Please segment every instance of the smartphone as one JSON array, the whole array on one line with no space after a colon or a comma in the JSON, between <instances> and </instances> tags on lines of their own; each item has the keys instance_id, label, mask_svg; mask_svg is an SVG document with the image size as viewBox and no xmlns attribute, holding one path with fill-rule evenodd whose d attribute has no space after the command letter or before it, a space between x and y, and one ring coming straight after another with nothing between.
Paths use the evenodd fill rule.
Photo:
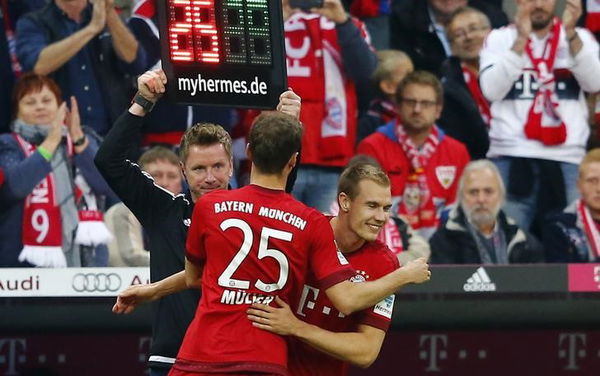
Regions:
<instances>
[{"instance_id":1,"label":"smartphone","mask_svg":"<svg viewBox=\"0 0 600 376\"><path fill-rule=\"evenodd\" d=\"M303 10L306 11L310 10L312 8L319 8L323 7L323 0L289 0L289 4L291 8L298 8Z\"/></svg>"}]
</instances>

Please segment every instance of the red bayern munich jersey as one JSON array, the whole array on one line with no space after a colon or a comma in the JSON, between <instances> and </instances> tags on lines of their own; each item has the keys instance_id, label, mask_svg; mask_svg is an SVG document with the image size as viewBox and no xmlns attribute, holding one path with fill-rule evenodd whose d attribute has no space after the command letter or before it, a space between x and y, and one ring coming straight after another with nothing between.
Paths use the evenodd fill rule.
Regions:
<instances>
[{"instance_id":1,"label":"red bayern munich jersey","mask_svg":"<svg viewBox=\"0 0 600 376\"><path fill-rule=\"evenodd\" d=\"M246 312L253 301L268 304L277 296L288 302L298 301L309 268L314 274L318 286L324 290L353 276L354 271L335 247L333 232L326 218L317 211L304 205L282 190L270 190L252 184L237 190L212 192L203 196L196 202L187 241L187 257L190 262L204 266L202 281L202 296L194 319L188 329L178 355L175 369L204 372L210 371L237 372L255 371L286 375L287 347L283 337L253 327Z\"/></svg>"},{"instance_id":2,"label":"red bayern munich jersey","mask_svg":"<svg viewBox=\"0 0 600 376\"><path fill-rule=\"evenodd\" d=\"M390 325L395 295L389 296L375 306L353 314L349 316L345 316L335 309L330 301L321 289L317 288L317 279L309 272L308 278L295 313L303 321L333 332L356 332L359 325L368 325L386 331ZM348 363L343 362L317 350L297 339L289 337L289 354L288 368L293 376L341 376L347 374ZM362 282L377 279L395 270L400 266L397 258L387 246L377 240L365 244L355 252L343 254L355 271L355 275L350 279L354 282Z\"/></svg>"}]
</instances>

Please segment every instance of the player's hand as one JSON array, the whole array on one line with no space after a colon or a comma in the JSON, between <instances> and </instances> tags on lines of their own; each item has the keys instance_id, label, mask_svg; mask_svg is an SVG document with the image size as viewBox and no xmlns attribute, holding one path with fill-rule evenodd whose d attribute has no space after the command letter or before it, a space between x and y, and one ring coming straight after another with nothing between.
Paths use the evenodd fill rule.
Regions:
<instances>
[{"instance_id":1,"label":"player's hand","mask_svg":"<svg viewBox=\"0 0 600 376\"><path fill-rule=\"evenodd\" d=\"M275 301L280 307L274 307L267 305L255 303L247 310L248 318L252 323L253 326L279 335L294 335L300 331L302 326L304 323L295 316L288 305L283 300L276 296Z\"/></svg>"},{"instance_id":2,"label":"player's hand","mask_svg":"<svg viewBox=\"0 0 600 376\"><path fill-rule=\"evenodd\" d=\"M324 0L322 8L314 8L310 9L311 13L319 14L324 17L337 24L343 23L347 21L349 17L344 8L340 0Z\"/></svg>"},{"instance_id":3,"label":"player's hand","mask_svg":"<svg viewBox=\"0 0 600 376\"><path fill-rule=\"evenodd\" d=\"M286 91L280 95L278 104L276 109L280 112L291 115L296 119L299 120L300 116L301 106L301 99L291 88Z\"/></svg>"},{"instance_id":4,"label":"player's hand","mask_svg":"<svg viewBox=\"0 0 600 376\"><path fill-rule=\"evenodd\" d=\"M138 86L138 90L141 95L148 100L156 103L164 93L166 89L165 84L166 86L167 80L166 75L163 70L158 69L153 71L148 71L138 77L137 82Z\"/></svg>"},{"instance_id":5,"label":"player's hand","mask_svg":"<svg viewBox=\"0 0 600 376\"><path fill-rule=\"evenodd\" d=\"M581 16L582 12L582 4L581 0L567 0L566 2L564 11L562 15L562 23L565 29L567 36L573 35L577 22Z\"/></svg>"},{"instance_id":6,"label":"player's hand","mask_svg":"<svg viewBox=\"0 0 600 376\"><path fill-rule=\"evenodd\" d=\"M158 298L154 289L153 284L145 284L141 285L134 285L129 287L118 295L116 302L112 308L112 312L118 314L128 314L134 311L137 306L143 303L155 300Z\"/></svg>"},{"instance_id":7,"label":"player's hand","mask_svg":"<svg viewBox=\"0 0 600 376\"><path fill-rule=\"evenodd\" d=\"M425 258L421 257L414 260L412 260L407 263L402 268L408 272L413 283L417 283L417 284L425 282L430 280L431 276L431 272Z\"/></svg>"}]
</instances>

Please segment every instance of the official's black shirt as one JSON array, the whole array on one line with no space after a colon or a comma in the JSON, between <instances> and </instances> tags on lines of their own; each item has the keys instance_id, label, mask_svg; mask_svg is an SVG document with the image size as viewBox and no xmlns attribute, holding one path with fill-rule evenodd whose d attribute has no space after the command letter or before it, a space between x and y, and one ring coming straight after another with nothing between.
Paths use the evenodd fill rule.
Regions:
<instances>
[{"instance_id":1,"label":"official's black shirt","mask_svg":"<svg viewBox=\"0 0 600 376\"><path fill-rule=\"evenodd\" d=\"M99 170L113 190L138 219L144 228L149 240L151 281L161 280L184 269L186 239L194 204L188 191L185 195L174 195L154 184L153 180L135 164L127 159L128 154L137 146L143 124L143 118L125 112L116 121L97 153L95 161ZM149 363L150 367L170 367L174 361L187 328L194 316L200 295L198 290L188 290L165 297L153 303L154 314L152 343Z\"/></svg>"}]
</instances>

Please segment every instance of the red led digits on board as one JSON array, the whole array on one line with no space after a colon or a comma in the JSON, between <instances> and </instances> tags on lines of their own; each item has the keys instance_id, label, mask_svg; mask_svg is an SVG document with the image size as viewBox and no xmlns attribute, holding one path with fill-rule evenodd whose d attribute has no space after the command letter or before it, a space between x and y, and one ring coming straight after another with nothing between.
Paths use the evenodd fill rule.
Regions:
<instances>
[{"instance_id":1,"label":"red led digits on board","mask_svg":"<svg viewBox=\"0 0 600 376\"><path fill-rule=\"evenodd\" d=\"M219 42L216 24L214 5L214 0L169 0L168 19L169 44L170 56L172 61L183 61L187 62L196 61L207 63L219 63Z\"/></svg>"},{"instance_id":2,"label":"red led digits on board","mask_svg":"<svg viewBox=\"0 0 600 376\"><path fill-rule=\"evenodd\" d=\"M225 63L236 64L271 65L271 48L268 0L168 0L168 41L171 61L178 62L193 62L213 64L220 64L222 58ZM224 30L218 30L217 16ZM215 6L219 6L219 11L215 10Z\"/></svg>"},{"instance_id":3,"label":"red led digits on board","mask_svg":"<svg viewBox=\"0 0 600 376\"><path fill-rule=\"evenodd\" d=\"M196 61L207 63L219 63L219 42L216 24L215 13L215 7L214 0L192 0L193 10L194 39L196 54Z\"/></svg>"},{"instance_id":4,"label":"red led digits on board","mask_svg":"<svg viewBox=\"0 0 600 376\"><path fill-rule=\"evenodd\" d=\"M190 0L169 0L168 17L169 48L172 61L194 61L193 51L192 16Z\"/></svg>"}]
</instances>

